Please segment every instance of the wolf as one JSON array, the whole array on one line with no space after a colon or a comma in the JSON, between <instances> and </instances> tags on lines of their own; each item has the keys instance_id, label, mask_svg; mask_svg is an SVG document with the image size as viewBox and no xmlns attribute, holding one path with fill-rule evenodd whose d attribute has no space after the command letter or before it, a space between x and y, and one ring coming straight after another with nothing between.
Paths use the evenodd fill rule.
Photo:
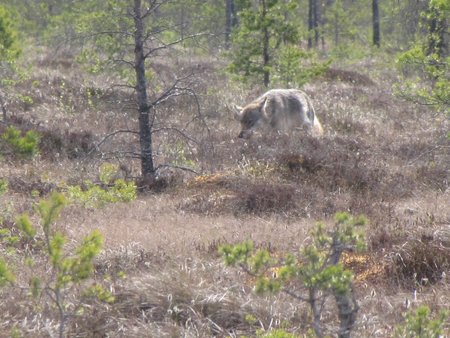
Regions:
<instances>
[{"instance_id":1,"label":"wolf","mask_svg":"<svg viewBox=\"0 0 450 338\"><path fill-rule=\"evenodd\" d=\"M235 117L241 124L241 131L238 136L240 138L249 139L257 128L268 126L278 131L288 131L298 127L303 127L306 131L312 135L319 136L323 134L323 128L316 114L310 99L307 94L300 90L296 89L273 89L268 91L244 107L234 106L234 111Z\"/></svg>"}]
</instances>

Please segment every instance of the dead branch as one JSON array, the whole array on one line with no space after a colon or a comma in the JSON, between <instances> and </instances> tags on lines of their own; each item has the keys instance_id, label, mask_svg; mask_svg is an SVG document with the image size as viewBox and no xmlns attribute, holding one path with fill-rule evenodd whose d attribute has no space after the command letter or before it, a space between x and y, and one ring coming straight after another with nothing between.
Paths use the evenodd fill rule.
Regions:
<instances>
[{"instance_id":1,"label":"dead branch","mask_svg":"<svg viewBox=\"0 0 450 338\"><path fill-rule=\"evenodd\" d=\"M158 41L162 44L160 46L152 48L149 48L147 52L144 56L144 59L146 59L157 51L167 49L172 46L180 44L180 43L190 39L193 39L197 37L208 35L211 35L208 33L196 33L198 34L193 34L186 36L183 37L169 43L163 43L162 41Z\"/></svg>"},{"instance_id":2,"label":"dead branch","mask_svg":"<svg viewBox=\"0 0 450 338\"><path fill-rule=\"evenodd\" d=\"M139 135L139 132L127 129L123 129L121 130L117 130L113 132L108 134L97 144L87 153L90 154L95 150L97 150L98 151L100 146L109 139L121 133L128 133L135 134Z\"/></svg>"},{"instance_id":3,"label":"dead branch","mask_svg":"<svg viewBox=\"0 0 450 338\"><path fill-rule=\"evenodd\" d=\"M198 144L199 144L199 142L185 133L184 131L179 129L175 127L160 127L162 128L152 130L152 133L156 133L164 131L173 131L179 134L184 138L193 143Z\"/></svg>"}]
</instances>

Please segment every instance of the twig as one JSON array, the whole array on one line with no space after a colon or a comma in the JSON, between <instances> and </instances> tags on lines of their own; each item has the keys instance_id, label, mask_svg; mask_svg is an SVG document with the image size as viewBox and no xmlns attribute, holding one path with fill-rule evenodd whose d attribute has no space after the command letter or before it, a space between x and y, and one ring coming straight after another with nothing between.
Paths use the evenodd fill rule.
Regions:
<instances>
[{"instance_id":1,"label":"twig","mask_svg":"<svg viewBox=\"0 0 450 338\"><path fill-rule=\"evenodd\" d=\"M179 129L175 127L160 127L162 128L152 130L152 133L156 133L164 131L175 131L186 139L196 144L198 144L198 141L188 135L182 130Z\"/></svg>"},{"instance_id":2,"label":"twig","mask_svg":"<svg viewBox=\"0 0 450 338\"><path fill-rule=\"evenodd\" d=\"M92 153L94 150L98 150L100 146L110 138L115 136L120 133L130 133L139 135L140 134L136 131L131 130L127 129L122 129L124 130L117 130L109 134L108 134L97 144L88 152L88 155Z\"/></svg>"},{"instance_id":3,"label":"twig","mask_svg":"<svg viewBox=\"0 0 450 338\"><path fill-rule=\"evenodd\" d=\"M209 35L209 33L198 33L196 34L192 34L181 38L166 44L161 41L159 42L163 45L157 47L151 48L148 51L144 56L145 60L146 59L157 51L167 49L172 46L176 45L186 40L206 35Z\"/></svg>"},{"instance_id":4,"label":"twig","mask_svg":"<svg viewBox=\"0 0 450 338\"><path fill-rule=\"evenodd\" d=\"M441 147L447 147L440 143L439 143L429 150L424 152L420 154L415 158L407 163L406 165L409 166L413 164L419 160L419 159L428 154L433 152L437 149Z\"/></svg>"}]
</instances>

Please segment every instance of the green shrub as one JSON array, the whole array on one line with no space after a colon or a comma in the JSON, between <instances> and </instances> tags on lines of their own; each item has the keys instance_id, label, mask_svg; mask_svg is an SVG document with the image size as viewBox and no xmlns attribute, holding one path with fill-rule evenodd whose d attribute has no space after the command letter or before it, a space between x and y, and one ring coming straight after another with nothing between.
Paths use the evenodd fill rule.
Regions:
<instances>
[{"instance_id":1,"label":"green shrub","mask_svg":"<svg viewBox=\"0 0 450 338\"><path fill-rule=\"evenodd\" d=\"M14 274L11 271L6 263L3 259L4 258L0 258L0 287L5 285L5 284L14 282L15 278Z\"/></svg>"},{"instance_id":2,"label":"green shrub","mask_svg":"<svg viewBox=\"0 0 450 338\"><path fill-rule=\"evenodd\" d=\"M37 154L39 150L38 145L39 147L40 135L38 132L31 130L27 131L23 137L21 131L10 125L2 135L2 138L11 149L13 153L22 156L31 157Z\"/></svg>"},{"instance_id":3,"label":"green shrub","mask_svg":"<svg viewBox=\"0 0 450 338\"><path fill-rule=\"evenodd\" d=\"M395 337L404 337L411 338L415 337L420 338L428 338L443 337L445 321L449 319L449 311L443 310L433 316L428 306L419 306L415 312L410 312L405 315L405 323L396 328Z\"/></svg>"},{"instance_id":4,"label":"green shrub","mask_svg":"<svg viewBox=\"0 0 450 338\"><path fill-rule=\"evenodd\" d=\"M100 167L99 179L104 185L108 185L112 183L114 179L114 178L117 174L119 169L117 165L110 163L103 163Z\"/></svg>"},{"instance_id":5,"label":"green shrub","mask_svg":"<svg viewBox=\"0 0 450 338\"><path fill-rule=\"evenodd\" d=\"M274 82L278 82L285 87L300 87L325 73L331 64L331 60L323 62L319 60L318 56L312 52L304 50L296 46L287 45L285 46L281 46L277 54L277 58L274 67L273 78L274 76Z\"/></svg>"},{"instance_id":6,"label":"green shrub","mask_svg":"<svg viewBox=\"0 0 450 338\"><path fill-rule=\"evenodd\" d=\"M42 275L33 276L30 280L30 292L33 297L38 299L42 296L47 301L51 301L57 310L59 318L59 337L64 337L66 324L76 313L82 313L84 308L80 297L92 297L109 302L114 300L113 296L99 284L95 283L88 287L84 282L92 275L94 268L94 261L102 249L103 238L97 229L84 238L81 244L72 252L68 252L65 248L67 238L61 233L54 230L53 226L67 202L64 196L59 193L53 193L49 199L40 201L35 208L40 220L44 236L43 241L36 237L37 232L26 213L15 219L18 226L30 241L42 242L47 264L51 270ZM31 264L32 257L25 257L25 264ZM0 260L0 281L3 273L2 264ZM72 297L75 293L78 301L74 302Z\"/></svg>"},{"instance_id":7,"label":"green shrub","mask_svg":"<svg viewBox=\"0 0 450 338\"><path fill-rule=\"evenodd\" d=\"M70 201L80 203L87 208L99 208L104 207L107 203L130 202L136 198L136 186L134 182L127 182L122 179L117 179L111 187L103 187L93 183L92 181L86 181L83 188L79 186L72 186L68 187L68 197Z\"/></svg>"},{"instance_id":8,"label":"green shrub","mask_svg":"<svg viewBox=\"0 0 450 338\"><path fill-rule=\"evenodd\" d=\"M79 186L69 186L67 189L68 198L71 202L80 203L87 208L98 208L103 207L108 203L129 202L135 199L137 194L137 188L134 182L128 182L123 179L114 179L118 173L118 166L110 163L101 164L99 176L100 184L96 184L89 180L85 181L83 187Z\"/></svg>"},{"instance_id":9,"label":"green shrub","mask_svg":"<svg viewBox=\"0 0 450 338\"><path fill-rule=\"evenodd\" d=\"M418 39L412 47L398 56L397 62L403 74L399 82L394 87L396 94L407 100L423 105L435 107L437 110L450 115L450 98L449 73L450 57L446 51L445 33L446 29L446 18L450 9L449 1L443 0L428 1L428 8L421 13L419 26L427 33L423 37Z\"/></svg>"},{"instance_id":10,"label":"green shrub","mask_svg":"<svg viewBox=\"0 0 450 338\"><path fill-rule=\"evenodd\" d=\"M273 258L267 250L255 250L252 242L248 241L235 245L222 245L219 250L227 265L238 266L248 273L256 278L255 290L259 293L282 291L297 301L303 301L309 304L313 316L312 328L318 337L323 337L323 329L321 321L323 308L320 304L324 302L326 297L332 295L335 299L340 321L338 336L342 338L349 337L355 323L358 309L352 290L353 274L340 263L340 259L344 251L356 249L361 250L364 246L363 236L357 231L357 227L365 225L368 220L363 216L354 217L347 213L343 212L335 214L335 224L333 230L327 230L324 224L318 223L311 233L312 243L300 249L300 255L289 254L284 257Z\"/></svg>"},{"instance_id":11,"label":"green shrub","mask_svg":"<svg viewBox=\"0 0 450 338\"><path fill-rule=\"evenodd\" d=\"M3 61L8 61L17 58L21 52L21 51L18 45L19 41L15 23L14 19L11 15L7 8L0 4L0 59Z\"/></svg>"},{"instance_id":12,"label":"green shrub","mask_svg":"<svg viewBox=\"0 0 450 338\"><path fill-rule=\"evenodd\" d=\"M8 181L5 179L0 179L0 196L7 192L8 190Z\"/></svg>"}]
</instances>

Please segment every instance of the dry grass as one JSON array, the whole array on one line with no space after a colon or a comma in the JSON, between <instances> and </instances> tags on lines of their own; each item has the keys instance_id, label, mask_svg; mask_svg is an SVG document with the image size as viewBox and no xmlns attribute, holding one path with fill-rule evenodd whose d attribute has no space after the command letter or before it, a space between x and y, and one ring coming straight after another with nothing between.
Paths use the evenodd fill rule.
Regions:
<instances>
[{"instance_id":1,"label":"dry grass","mask_svg":"<svg viewBox=\"0 0 450 338\"><path fill-rule=\"evenodd\" d=\"M332 69L325 78L304 88L311 97L327 133L319 140L295 131L292 135L262 133L247 141L236 139L239 128L226 106L233 103L242 104L257 96L263 89L244 90L226 81L219 71L222 64L209 60L196 60L182 67L197 74L191 81L197 96L180 97L161 106L159 113L171 127L182 129L191 136L191 141L167 132L155 134L156 162L194 165L200 175L170 170L163 171L158 182L140 182L144 188L136 201L89 210L73 205L65 208L57 226L70 238L69 246L73 247L93 229L99 229L105 238L105 249L96 263L95 280L106 284L116 296L114 304L106 305L86 300L86 315L73 319L69 336L104 337L197 337L254 335L257 328L287 327L290 332L305 334L310 320L306 306L282 295L260 297L255 295L247 278L236 270L225 268L216 253L220 243L237 243L250 238L258 245L279 252L295 251L308 241L309 230L317 219L330 223L334 213L341 210L366 214L371 221L366 230L368 249L366 253L347 255L342 262L355 273L355 290L361 308L355 337L391 337L394 327L402 321L401 313L420 304L428 304L433 310L449 307L450 211L450 145L445 136L450 122L443 116L435 116L424 108L399 101L390 94L391 74L379 73L375 82L364 71ZM0 176L9 180L9 192L0 198L2 227L13 228L15 214L31 210L38 196L44 196L67 183L78 184L87 179L97 179L101 152L108 160L129 166L130 176L138 176L139 162L118 160L111 154L117 150L136 151L137 140L123 135L104 144L100 150L87 155L94 144L116 129L132 127L136 120L130 107L130 93L110 89L111 78L82 78L80 70L63 58L40 58L33 80L17 90L25 92L32 86L33 104L25 108L19 101L11 105L14 125L25 130L38 127L43 136L41 155L33 160L21 160L6 156L0 169ZM32 302L22 288L2 288L0 336L8 336L15 325L25 337L45 337L56 331L57 323L54 309ZM25 287L33 271L21 270L20 255L12 256L0 241L0 254L12 259L18 278L16 286ZM324 312L325 327L330 333L337 327L333 302L327 303ZM169 81L174 72L167 61L161 61L159 76ZM197 110L196 99L200 103L201 115ZM88 92L97 93L89 101Z\"/></svg>"}]
</instances>

